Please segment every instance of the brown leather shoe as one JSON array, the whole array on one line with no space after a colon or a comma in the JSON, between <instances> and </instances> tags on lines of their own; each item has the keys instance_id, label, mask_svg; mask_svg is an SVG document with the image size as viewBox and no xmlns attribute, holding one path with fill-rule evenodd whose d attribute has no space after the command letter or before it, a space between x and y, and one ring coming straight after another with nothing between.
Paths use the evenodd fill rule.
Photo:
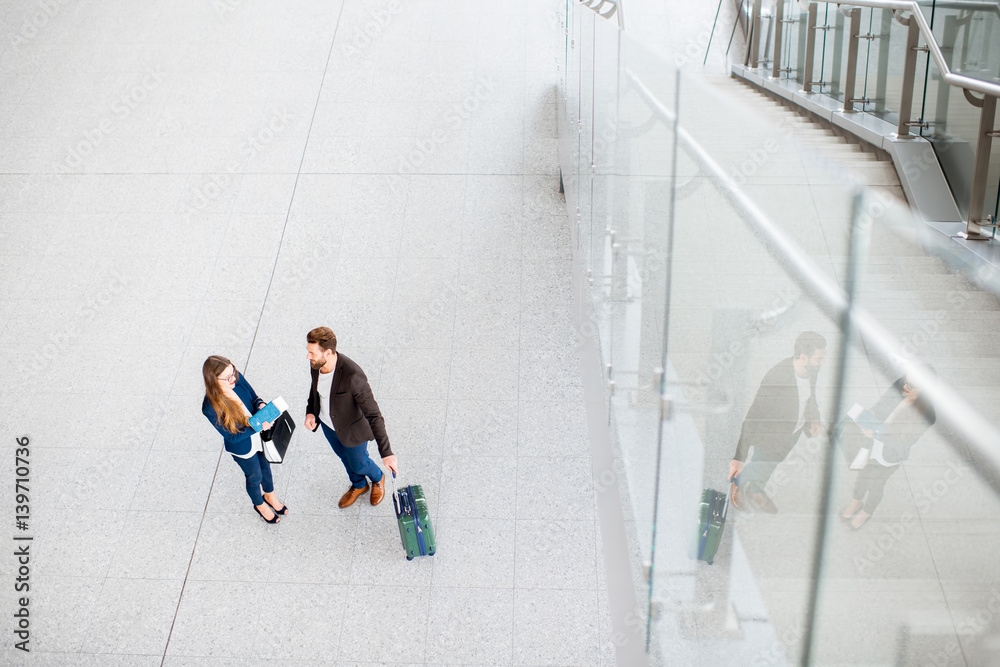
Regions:
<instances>
[{"instance_id":1,"label":"brown leather shoe","mask_svg":"<svg viewBox=\"0 0 1000 667\"><path fill-rule=\"evenodd\" d=\"M742 493L739 488L735 483L731 483L731 497L730 502L733 507L739 510L744 510L744 498Z\"/></svg>"},{"instance_id":2,"label":"brown leather shoe","mask_svg":"<svg viewBox=\"0 0 1000 667\"><path fill-rule=\"evenodd\" d=\"M750 497L753 502L763 511L770 514L777 513L778 509L777 507L766 493L761 492L753 494Z\"/></svg>"},{"instance_id":3,"label":"brown leather shoe","mask_svg":"<svg viewBox=\"0 0 1000 667\"><path fill-rule=\"evenodd\" d=\"M382 500L384 496L385 486L385 475L384 473L381 480L373 485L371 491L370 502L372 506L378 505Z\"/></svg>"},{"instance_id":4,"label":"brown leather shoe","mask_svg":"<svg viewBox=\"0 0 1000 667\"><path fill-rule=\"evenodd\" d=\"M369 491L370 487L367 483L364 488L358 489L352 486L342 497L339 502L339 507L344 508L348 507L354 503L360 496Z\"/></svg>"}]
</instances>

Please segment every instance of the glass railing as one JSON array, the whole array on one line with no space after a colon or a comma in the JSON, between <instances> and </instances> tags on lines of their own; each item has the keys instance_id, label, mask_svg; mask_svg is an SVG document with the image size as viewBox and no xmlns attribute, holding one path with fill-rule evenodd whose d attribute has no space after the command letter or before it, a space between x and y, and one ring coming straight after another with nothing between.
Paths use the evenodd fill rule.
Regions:
<instances>
[{"instance_id":1,"label":"glass railing","mask_svg":"<svg viewBox=\"0 0 1000 667\"><path fill-rule=\"evenodd\" d=\"M891 124L885 131L900 126L900 113L904 113L901 132L922 136L931 141L961 216L978 223L991 214L995 223L1000 199L1000 151L993 151L980 167L975 166L979 144L981 109L966 99L962 87L943 81L941 66L928 49L938 49L949 73L991 86L1000 82L1000 6L996 1L960 0L921 1L916 5L930 33L918 37L913 78L905 75L908 29L904 24L914 4L866 0L861 6L790 0L775 0L763 3L762 14L767 17L783 16L779 34L774 33L774 20L762 20L758 57L762 68L772 76L795 81L801 88L839 100L841 108L868 113ZM977 205L970 206L970 199L978 196L972 187L976 168L987 172L980 218ZM854 77L850 77L852 42L857 54L854 64ZM857 14L857 38L852 39L852 14ZM809 27L809 11L815 12L815 28ZM779 52L779 66L774 65L775 50ZM806 71L812 57L811 75ZM853 90L849 103L844 97Z\"/></svg>"},{"instance_id":2,"label":"glass railing","mask_svg":"<svg viewBox=\"0 0 1000 667\"><path fill-rule=\"evenodd\" d=\"M591 316L585 326L601 352L603 396L625 522L630 591L608 591L636 601L650 664L991 664L1000 622L1000 569L991 563L1000 540L1000 430L1000 346L991 341L1000 324L1000 280L949 237L916 221L892 199L898 192L860 190L838 167L792 140L779 119L753 116L713 84L680 72L608 21L570 4L566 17L570 37L562 94L560 151L580 279ZM730 502L717 550L713 532L701 534L699 518L706 489L726 494L733 459L741 460L739 510ZM634 616L617 619L618 627L636 625ZM869 439L858 424L875 427ZM858 457L867 442L869 458Z\"/></svg>"}]
</instances>

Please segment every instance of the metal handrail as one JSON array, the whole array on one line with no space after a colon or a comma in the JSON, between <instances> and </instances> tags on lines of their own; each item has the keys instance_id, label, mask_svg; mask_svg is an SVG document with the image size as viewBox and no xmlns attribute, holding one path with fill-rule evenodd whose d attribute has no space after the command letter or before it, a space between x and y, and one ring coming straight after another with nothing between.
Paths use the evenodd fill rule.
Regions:
<instances>
[{"instance_id":1,"label":"metal handrail","mask_svg":"<svg viewBox=\"0 0 1000 667\"><path fill-rule=\"evenodd\" d=\"M908 11L912 13L929 51L942 75L942 79L951 85L971 90L994 97L1000 97L1000 85L951 72L930 27L917 2L913 1L893 0L853 0L849 3L838 3L833 0L806 0L810 4L832 4L853 7L862 7L895 11ZM974 3L957 3L961 4L976 4Z\"/></svg>"},{"instance_id":2,"label":"metal handrail","mask_svg":"<svg viewBox=\"0 0 1000 667\"><path fill-rule=\"evenodd\" d=\"M866 352L890 368L899 365L896 351L902 348L899 339L864 309L850 303L843 289L815 269L815 262L790 239L736 183L731 177L685 129L678 127L677 141L719 185L721 193L740 216L763 239L765 248L796 282L833 321L839 321L848 310L853 326L864 341ZM911 363L906 369L935 407L937 417L963 439L978 458L975 470L990 487L1000 494L1000 431L971 406L968 402L921 363ZM629 68L625 68L625 78L664 123L671 125L676 115L663 105Z\"/></svg>"},{"instance_id":3,"label":"metal handrail","mask_svg":"<svg viewBox=\"0 0 1000 667\"><path fill-rule=\"evenodd\" d=\"M926 0L922 3L918 0L918 4L948 9L964 9L982 11L991 11L996 14L1000 15L1000 6L991 2L985 2L981 0Z\"/></svg>"}]
</instances>

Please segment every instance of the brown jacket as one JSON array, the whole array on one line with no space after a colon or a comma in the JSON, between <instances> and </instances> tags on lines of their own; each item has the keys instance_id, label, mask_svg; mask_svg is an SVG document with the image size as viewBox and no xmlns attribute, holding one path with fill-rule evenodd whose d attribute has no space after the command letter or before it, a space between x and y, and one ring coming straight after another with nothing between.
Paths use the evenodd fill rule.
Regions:
<instances>
[{"instance_id":1,"label":"brown jacket","mask_svg":"<svg viewBox=\"0 0 1000 667\"><path fill-rule=\"evenodd\" d=\"M345 446L354 447L373 439L377 442L380 455L383 458L393 455L384 424L384 420L365 374L359 365L341 353L338 353L331 390L329 410L337 436ZM315 416L319 429L319 394L317 390L319 370L311 370L311 385L306 412Z\"/></svg>"}]
</instances>

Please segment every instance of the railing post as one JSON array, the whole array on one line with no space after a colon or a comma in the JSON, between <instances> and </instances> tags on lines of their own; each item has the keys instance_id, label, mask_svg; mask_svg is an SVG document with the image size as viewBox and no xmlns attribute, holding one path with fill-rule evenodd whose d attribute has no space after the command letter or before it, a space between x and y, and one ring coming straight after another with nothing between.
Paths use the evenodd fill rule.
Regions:
<instances>
[{"instance_id":1,"label":"railing post","mask_svg":"<svg viewBox=\"0 0 1000 667\"><path fill-rule=\"evenodd\" d=\"M915 17L911 15L904 23L908 28L904 67L897 134L901 137L908 136L915 80L917 48L919 33L919 27Z\"/></svg>"},{"instance_id":2,"label":"railing post","mask_svg":"<svg viewBox=\"0 0 1000 667\"><path fill-rule=\"evenodd\" d=\"M812 93L812 81L814 66L815 39L817 16L817 5L814 3L809 3L807 13L806 44L805 51L803 81L803 87L805 93Z\"/></svg>"},{"instance_id":3,"label":"railing post","mask_svg":"<svg viewBox=\"0 0 1000 667\"><path fill-rule=\"evenodd\" d=\"M751 24L752 28L751 41L749 49L750 55L749 67L756 69L759 65L759 53L761 22L761 0L754 0L752 8Z\"/></svg>"},{"instance_id":4,"label":"railing post","mask_svg":"<svg viewBox=\"0 0 1000 667\"><path fill-rule=\"evenodd\" d=\"M774 43L772 61L772 78L779 78L781 66L780 64L782 48L783 18L783 12L785 0L775 0L775 14L772 22L774 26Z\"/></svg>"},{"instance_id":5,"label":"railing post","mask_svg":"<svg viewBox=\"0 0 1000 667\"><path fill-rule=\"evenodd\" d=\"M844 112L853 112L855 99L854 94L857 75L857 67L860 27L861 8L852 8L849 14L850 21L849 28L848 56L846 70L846 77L844 93Z\"/></svg>"},{"instance_id":6,"label":"railing post","mask_svg":"<svg viewBox=\"0 0 1000 667\"><path fill-rule=\"evenodd\" d=\"M965 238L971 240L981 240L991 238L992 234L985 234L983 213L990 159L992 139L995 135L993 128L996 112L996 97L985 95L981 102L976 105L981 107L969 208L969 212L966 232L961 234ZM994 222L991 217L985 226ZM966 97L971 98L967 91Z\"/></svg>"}]
</instances>

